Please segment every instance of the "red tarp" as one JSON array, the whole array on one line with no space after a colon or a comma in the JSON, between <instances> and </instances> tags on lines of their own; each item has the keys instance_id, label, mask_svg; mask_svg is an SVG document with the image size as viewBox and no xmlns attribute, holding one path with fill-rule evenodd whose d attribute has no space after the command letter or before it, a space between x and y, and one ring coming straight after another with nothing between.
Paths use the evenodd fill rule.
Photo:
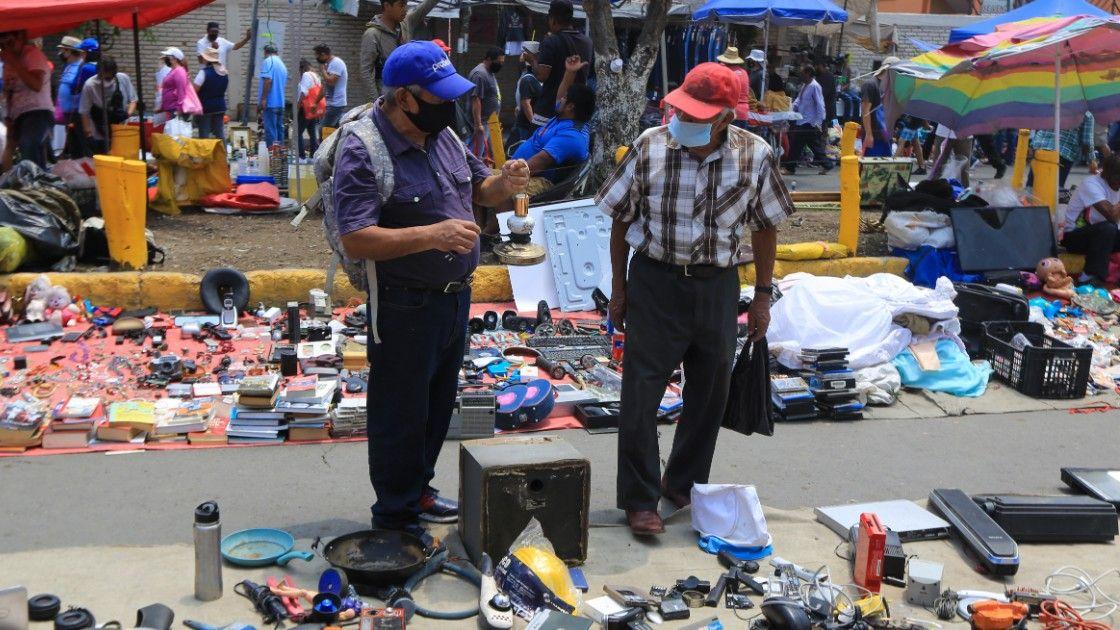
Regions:
<instances>
[{"instance_id":1,"label":"red tarp","mask_svg":"<svg viewBox=\"0 0 1120 630\"><path fill-rule=\"evenodd\" d=\"M211 3L214 0L3 0L0 4L0 30L27 30L31 38L70 30L87 21L100 19L123 29L132 29L133 12L138 12L138 27L145 28L164 22Z\"/></svg>"}]
</instances>

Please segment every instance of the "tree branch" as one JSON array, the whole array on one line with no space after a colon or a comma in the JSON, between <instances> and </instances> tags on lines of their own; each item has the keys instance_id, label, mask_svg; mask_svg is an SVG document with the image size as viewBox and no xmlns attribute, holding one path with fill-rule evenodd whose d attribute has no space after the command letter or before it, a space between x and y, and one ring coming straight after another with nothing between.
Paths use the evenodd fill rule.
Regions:
<instances>
[{"instance_id":1,"label":"tree branch","mask_svg":"<svg viewBox=\"0 0 1120 630\"><path fill-rule=\"evenodd\" d=\"M660 48L662 35L668 19L668 13L671 7L671 0L650 0L646 5L646 13L642 28L630 60L630 72L637 76L646 77L652 70L656 62Z\"/></svg>"}]
</instances>

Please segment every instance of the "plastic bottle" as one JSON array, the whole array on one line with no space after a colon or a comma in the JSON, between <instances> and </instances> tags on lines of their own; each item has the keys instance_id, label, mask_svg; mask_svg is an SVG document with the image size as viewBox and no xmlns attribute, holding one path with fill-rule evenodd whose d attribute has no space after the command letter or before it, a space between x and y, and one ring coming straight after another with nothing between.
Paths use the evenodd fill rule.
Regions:
<instances>
[{"instance_id":1,"label":"plastic bottle","mask_svg":"<svg viewBox=\"0 0 1120 630\"><path fill-rule=\"evenodd\" d=\"M266 175L270 173L270 153L269 148L265 141L261 140L258 144L257 156L258 162L258 173Z\"/></svg>"},{"instance_id":2,"label":"plastic bottle","mask_svg":"<svg viewBox=\"0 0 1120 630\"><path fill-rule=\"evenodd\" d=\"M222 561L220 548L221 540L221 529L218 504L212 500L199 505L195 510L193 532L195 551L195 598L201 601L212 601L222 597Z\"/></svg>"}]
</instances>

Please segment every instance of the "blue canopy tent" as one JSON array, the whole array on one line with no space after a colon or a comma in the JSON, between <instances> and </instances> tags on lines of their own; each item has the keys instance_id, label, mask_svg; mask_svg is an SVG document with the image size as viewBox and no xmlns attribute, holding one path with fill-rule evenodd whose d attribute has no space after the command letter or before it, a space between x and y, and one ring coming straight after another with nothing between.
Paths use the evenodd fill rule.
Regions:
<instances>
[{"instance_id":1,"label":"blue canopy tent","mask_svg":"<svg viewBox=\"0 0 1120 630\"><path fill-rule=\"evenodd\" d=\"M1059 17L1067 17L1079 15L1085 15L1097 17L1110 17L1109 13L1085 0L1035 0L1018 8L999 15L964 26L952 29L949 36L949 43L955 43L975 36L994 32L998 26L1009 23L1036 18Z\"/></svg>"},{"instance_id":2,"label":"blue canopy tent","mask_svg":"<svg viewBox=\"0 0 1120 630\"><path fill-rule=\"evenodd\" d=\"M728 23L762 25L764 32L763 50L768 51L769 26L808 26L818 24L842 23L848 21L847 12L828 0L710 0L693 12L693 19L699 21L711 19ZM764 92L768 76L767 59L763 63L762 91Z\"/></svg>"}]
</instances>

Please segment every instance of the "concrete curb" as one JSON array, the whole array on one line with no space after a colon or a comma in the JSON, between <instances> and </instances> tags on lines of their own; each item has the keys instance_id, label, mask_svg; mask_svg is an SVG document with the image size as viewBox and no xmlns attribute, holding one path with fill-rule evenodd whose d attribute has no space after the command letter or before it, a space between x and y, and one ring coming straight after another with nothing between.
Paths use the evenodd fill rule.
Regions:
<instances>
[{"instance_id":1,"label":"concrete curb","mask_svg":"<svg viewBox=\"0 0 1120 630\"><path fill-rule=\"evenodd\" d=\"M135 272L65 273L46 273L52 283L66 287L71 294L90 299L95 305L116 306L131 309L151 306L163 310L203 310L198 288L201 277L193 274L153 271ZM325 271L310 269L277 269L245 272L251 286L251 303L262 302L268 305L282 305L289 301L307 302L309 289L322 287L325 282ZM775 274L779 278L798 271L824 276L865 276L880 272L902 275L907 263L906 259L889 257L856 258L804 261L776 261ZM476 302L507 302L513 299L508 272L504 266L482 266L475 272L472 299ZM21 298L28 284L40 274L32 273L17 273L0 277L0 283L6 287L10 295ZM364 299L364 295L353 288L342 272L335 275L335 301L342 304L351 299ZM742 283L752 284L755 278L754 265L746 265L739 270Z\"/></svg>"}]
</instances>

